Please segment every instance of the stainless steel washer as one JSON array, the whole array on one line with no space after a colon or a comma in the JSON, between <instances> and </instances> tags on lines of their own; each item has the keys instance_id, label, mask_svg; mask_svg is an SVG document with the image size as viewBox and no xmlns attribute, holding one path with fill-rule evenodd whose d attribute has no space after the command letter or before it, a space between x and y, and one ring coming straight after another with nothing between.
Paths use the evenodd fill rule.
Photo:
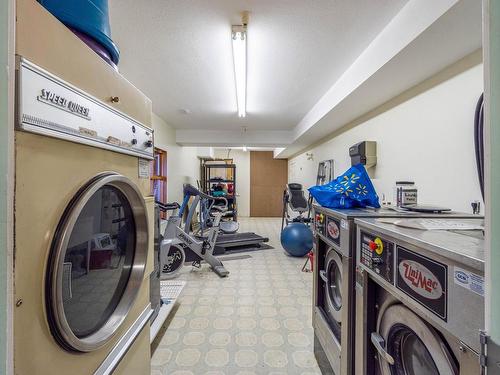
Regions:
<instances>
[{"instance_id":1,"label":"stainless steel washer","mask_svg":"<svg viewBox=\"0 0 500 375\"><path fill-rule=\"evenodd\" d=\"M352 354L355 349L355 289L356 241L355 218L369 217L374 218L384 217L389 218L421 218L425 217L440 218L465 218L478 217L470 214L460 213L426 214L385 209L355 209L345 210L325 208L315 205L314 212L315 250L313 320L313 324L315 335L315 352L317 359L327 357L328 365L322 368L323 372L332 372L338 375L349 375L354 373L356 364Z\"/></svg>"},{"instance_id":2,"label":"stainless steel washer","mask_svg":"<svg viewBox=\"0 0 500 375\"><path fill-rule=\"evenodd\" d=\"M324 282L324 286L325 290L324 293L326 297L325 306L326 314L334 321L338 323L342 322L342 300L343 290L342 291L343 282L342 284L344 272L347 275L348 270L344 271L346 264L343 264L341 255L331 246L326 255L326 262L325 270L321 270L321 276Z\"/></svg>"},{"instance_id":3,"label":"stainless steel washer","mask_svg":"<svg viewBox=\"0 0 500 375\"><path fill-rule=\"evenodd\" d=\"M363 364L355 369L357 374L404 375L409 374L436 375L480 374L479 355L479 331L484 326L484 242L480 231L465 232L431 231L404 228L378 222L373 219L357 219L357 250L358 256L357 295L357 319L364 319L364 324L356 325L356 363Z\"/></svg>"}]
</instances>

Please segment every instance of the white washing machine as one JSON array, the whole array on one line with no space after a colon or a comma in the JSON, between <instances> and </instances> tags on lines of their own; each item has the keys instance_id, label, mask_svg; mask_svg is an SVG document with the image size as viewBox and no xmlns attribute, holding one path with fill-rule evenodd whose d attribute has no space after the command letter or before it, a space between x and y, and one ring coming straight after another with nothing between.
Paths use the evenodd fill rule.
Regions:
<instances>
[{"instance_id":1,"label":"white washing machine","mask_svg":"<svg viewBox=\"0 0 500 375\"><path fill-rule=\"evenodd\" d=\"M149 161L153 156L153 135L152 130L26 60L20 59L17 75L17 125L15 137L15 250L14 364L17 375L82 374L127 374L150 373L149 319L152 313L149 303L149 275L152 270L152 235L153 199L149 195Z\"/></svg>"},{"instance_id":2,"label":"white washing machine","mask_svg":"<svg viewBox=\"0 0 500 375\"><path fill-rule=\"evenodd\" d=\"M479 375L481 371L479 359L480 347L480 330L484 328L484 243L482 231L428 231L404 228L378 222L374 219L356 219L357 235L358 271L356 296L357 302L357 320L364 323L356 325L356 339L355 362L361 365L357 370L357 374L404 375L456 375L460 374ZM483 222L479 220L467 220L475 226Z\"/></svg>"},{"instance_id":3,"label":"white washing machine","mask_svg":"<svg viewBox=\"0 0 500 375\"><path fill-rule=\"evenodd\" d=\"M356 232L355 218L373 218L446 218L450 219L471 218L478 217L471 214L454 212L442 213L420 213L405 211L396 211L388 209L328 209L315 204L314 210L315 254L314 279L313 324L315 336L315 353L318 360L323 364L322 369L324 373L334 373L338 375L350 375L354 373L358 363L354 360L353 353L356 347L355 338L355 326L356 302L355 298Z\"/></svg>"}]
</instances>

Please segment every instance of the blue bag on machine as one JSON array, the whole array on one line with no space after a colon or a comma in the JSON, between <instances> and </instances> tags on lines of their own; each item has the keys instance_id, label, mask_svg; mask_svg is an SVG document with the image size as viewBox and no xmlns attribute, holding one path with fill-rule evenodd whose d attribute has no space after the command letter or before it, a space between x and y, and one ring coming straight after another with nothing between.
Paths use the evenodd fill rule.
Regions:
<instances>
[{"instance_id":1,"label":"blue bag on machine","mask_svg":"<svg viewBox=\"0 0 500 375\"><path fill-rule=\"evenodd\" d=\"M308 189L311 194L321 206L329 208L344 208L363 207L370 206L376 208L380 208L379 198L369 177L366 170L362 164L357 164L349 169L344 173L329 183L324 185L314 186Z\"/></svg>"}]
</instances>

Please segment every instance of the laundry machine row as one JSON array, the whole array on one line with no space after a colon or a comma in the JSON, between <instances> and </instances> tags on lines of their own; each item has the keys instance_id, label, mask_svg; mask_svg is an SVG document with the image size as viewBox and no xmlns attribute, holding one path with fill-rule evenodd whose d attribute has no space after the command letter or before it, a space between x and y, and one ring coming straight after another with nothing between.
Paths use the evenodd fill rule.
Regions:
<instances>
[{"instance_id":1,"label":"laundry machine row","mask_svg":"<svg viewBox=\"0 0 500 375\"><path fill-rule=\"evenodd\" d=\"M313 282L313 311L314 347L315 355L324 374L349 375L354 374L358 363L353 354L357 347L355 341L355 321L357 304L355 295L356 259L356 218L447 218L451 219L472 218L477 218L477 215L453 212L449 213L419 213L382 208L378 209L329 209L314 204L314 229L315 239L314 243L315 259Z\"/></svg>"},{"instance_id":2,"label":"laundry machine row","mask_svg":"<svg viewBox=\"0 0 500 375\"><path fill-rule=\"evenodd\" d=\"M479 375L481 371L479 358L480 348L480 330L484 328L484 240L482 231L424 231L398 227L392 224L381 223L373 219L356 219L357 233L356 318L356 341L355 358L357 374L379 375L400 374ZM477 218L470 223L477 224Z\"/></svg>"}]
</instances>

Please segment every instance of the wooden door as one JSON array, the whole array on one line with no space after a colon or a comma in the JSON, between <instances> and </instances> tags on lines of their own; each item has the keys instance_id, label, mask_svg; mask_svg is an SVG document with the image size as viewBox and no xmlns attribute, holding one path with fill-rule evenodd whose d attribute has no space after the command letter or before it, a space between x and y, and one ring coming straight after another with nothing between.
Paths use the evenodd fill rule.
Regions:
<instances>
[{"instance_id":1,"label":"wooden door","mask_svg":"<svg viewBox=\"0 0 500 375\"><path fill-rule=\"evenodd\" d=\"M273 151L252 151L250 154L250 216L255 217L281 217L282 213L282 198L284 189L287 182L287 175L288 171L286 159L273 159Z\"/></svg>"}]
</instances>

